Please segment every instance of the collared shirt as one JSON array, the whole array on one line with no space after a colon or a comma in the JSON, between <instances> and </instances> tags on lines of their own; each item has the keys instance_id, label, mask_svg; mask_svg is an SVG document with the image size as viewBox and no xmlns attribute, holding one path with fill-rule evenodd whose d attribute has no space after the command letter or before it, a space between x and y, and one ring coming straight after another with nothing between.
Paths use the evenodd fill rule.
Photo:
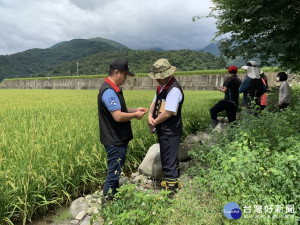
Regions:
<instances>
[{"instance_id":1,"label":"collared shirt","mask_svg":"<svg viewBox=\"0 0 300 225\"><path fill-rule=\"evenodd\" d=\"M173 87L168 94L166 98L166 102L164 110L165 109L167 111L176 112L178 108L178 105L181 101L183 96L182 95L181 91L177 87ZM157 95L156 94L152 102L156 102ZM161 91L162 91L165 85L161 87Z\"/></svg>"},{"instance_id":2,"label":"collared shirt","mask_svg":"<svg viewBox=\"0 0 300 225\"><path fill-rule=\"evenodd\" d=\"M121 110L121 105L118 97L113 89L109 88L104 91L102 95L102 101L108 110L108 111L112 112L117 110Z\"/></svg>"}]
</instances>

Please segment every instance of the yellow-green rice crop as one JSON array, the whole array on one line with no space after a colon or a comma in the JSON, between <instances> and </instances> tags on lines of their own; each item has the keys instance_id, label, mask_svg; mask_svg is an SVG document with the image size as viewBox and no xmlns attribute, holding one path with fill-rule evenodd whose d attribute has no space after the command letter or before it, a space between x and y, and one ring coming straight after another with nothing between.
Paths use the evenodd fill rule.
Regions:
<instances>
[{"instance_id":1,"label":"yellow-green rice crop","mask_svg":"<svg viewBox=\"0 0 300 225\"><path fill-rule=\"evenodd\" d=\"M59 204L78 196L96 189L102 184L106 176L106 155L102 146L99 142L99 131L97 107L97 90L8 90L0 89L0 225L23 218L28 166L30 159L30 153L32 149L32 137L34 129L35 113L37 117L37 131L34 142L34 153L29 186L27 211L29 220L36 213L45 212L50 204ZM202 129L209 124L209 109L218 99L222 98L222 94L211 91L185 91L185 100L183 111L184 135ZM156 142L156 137L148 133L147 114L141 121L133 120L132 124L134 136L134 140L130 142L127 160L127 170L136 168L150 146ZM124 91L127 107L149 107L154 96L155 91Z\"/></svg>"}]
</instances>

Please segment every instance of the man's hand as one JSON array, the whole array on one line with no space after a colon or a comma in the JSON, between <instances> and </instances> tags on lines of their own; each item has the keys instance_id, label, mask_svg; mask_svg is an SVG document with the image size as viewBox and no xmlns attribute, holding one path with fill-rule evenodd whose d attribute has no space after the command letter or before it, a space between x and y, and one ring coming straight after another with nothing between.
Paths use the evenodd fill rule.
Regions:
<instances>
[{"instance_id":1,"label":"man's hand","mask_svg":"<svg viewBox=\"0 0 300 225\"><path fill-rule=\"evenodd\" d=\"M141 107L137 108L137 111L140 111L146 113L148 112L148 109L146 108Z\"/></svg>"},{"instance_id":2,"label":"man's hand","mask_svg":"<svg viewBox=\"0 0 300 225\"><path fill-rule=\"evenodd\" d=\"M142 119L142 118L146 112L137 110L135 113L135 117L134 118L138 120Z\"/></svg>"},{"instance_id":3,"label":"man's hand","mask_svg":"<svg viewBox=\"0 0 300 225\"><path fill-rule=\"evenodd\" d=\"M149 115L148 120L149 127L151 125L152 126L156 126L156 123L152 116L150 117Z\"/></svg>"},{"instance_id":4,"label":"man's hand","mask_svg":"<svg viewBox=\"0 0 300 225\"><path fill-rule=\"evenodd\" d=\"M227 87L220 87L218 90L225 93L227 91Z\"/></svg>"},{"instance_id":5,"label":"man's hand","mask_svg":"<svg viewBox=\"0 0 300 225\"><path fill-rule=\"evenodd\" d=\"M153 115L149 115L148 117L148 121L149 131L150 133L154 133L155 129L156 123L152 116Z\"/></svg>"},{"instance_id":6,"label":"man's hand","mask_svg":"<svg viewBox=\"0 0 300 225\"><path fill-rule=\"evenodd\" d=\"M138 120L142 119L143 115L147 113L148 109L146 108L141 107L139 108L128 108L128 112L121 112L121 110L117 110L112 112L111 113L115 121L120 122L125 122L130 120L134 118Z\"/></svg>"},{"instance_id":7,"label":"man's hand","mask_svg":"<svg viewBox=\"0 0 300 225\"><path fill-rule=\"evenodd\" d=\"M139 120L143 118L141 117L145 116L143 115L147 113L148 109L146 108L140 107L136 109L135 115L135 119Z\"/></svg>"}]
</instances>

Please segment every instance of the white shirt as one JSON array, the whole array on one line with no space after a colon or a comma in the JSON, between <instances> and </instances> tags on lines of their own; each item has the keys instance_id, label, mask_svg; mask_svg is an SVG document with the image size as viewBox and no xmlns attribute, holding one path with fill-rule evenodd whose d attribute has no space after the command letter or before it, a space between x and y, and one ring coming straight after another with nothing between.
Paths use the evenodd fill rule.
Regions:
<instances>
[{"instance_id":1,"label":"white shirt","mask_svg":"<svg viewBox=\"0 0 300 225\"><path fill-rule=\"evenodd\" d=\"M290 90L289 85L287 81L281 81L280 85L279 98L279 102L286 103L290 103Z\"/></svg>"},{"instance_id":2,"label":"white shirt","mask_svg":"<svg viewBox=\"0 0 300 225\"><path fill-rule=\"evenodd\" d=\"M165 109L167 111L176 112L179 104L181 102L182 98L183 97L181 92L179 88L175 87L173 87L168 94L166 98ZM156 102L157 96L156 94L152 102ZM161 91L162 91L164 87L165 86L161 87Z\"/></svg>"}]
</instances>

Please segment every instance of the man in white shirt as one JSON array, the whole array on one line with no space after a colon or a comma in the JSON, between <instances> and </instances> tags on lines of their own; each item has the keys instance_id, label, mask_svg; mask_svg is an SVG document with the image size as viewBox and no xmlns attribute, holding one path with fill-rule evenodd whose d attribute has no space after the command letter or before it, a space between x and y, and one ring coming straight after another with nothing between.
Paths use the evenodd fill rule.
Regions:
<instances>
[{"instance_id":1,"label":"man in white shirt","mask_svg":"<svg viewBox=\"0 0 300 225\"><path fill-rule=\"evenodd\" d=\"M183 91L173 75L177 67L171 65L168 60L163 58L158 60L153 64L152 71L148 76L152 79L155 79L159 84L153 101L150 107L148 119L149 127L151 133L157 131L160 147L161 159L164 176L161 186L171 191L174 193L181 186L179 180L179 165L177 157L178 157L179 146L182 133L182 126L181 111L184 99Z\"/></svg>"}]
</instances>

